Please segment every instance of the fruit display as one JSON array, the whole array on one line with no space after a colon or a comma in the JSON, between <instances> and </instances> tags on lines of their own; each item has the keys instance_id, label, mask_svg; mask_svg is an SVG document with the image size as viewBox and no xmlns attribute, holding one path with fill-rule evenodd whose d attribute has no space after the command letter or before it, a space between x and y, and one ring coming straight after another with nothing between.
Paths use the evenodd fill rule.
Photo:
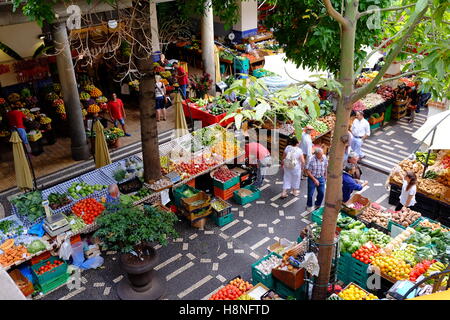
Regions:
<instances>
[{"instance_id":1,"label":"fruit display","mask_svg":"<svg viewBox=\"0 0 450 320\"><path fill-rule=\"evenodd\" d=\"M51 123L52 121L52 119L48 117L43 116L43 117L40 118L39 123L43 125L46 125Z\"/></svg>"},{"instance_id":2,"label":"fruit display","mask_svg":"<svg viewBox=\"0 0 450 320\"><path fill-rule=\"evenodd\" d=\"M235 300L255 300L255 299L251 297L251 296L247 294L244 294L242 295L238 298Z\"/></svg>"},{"instance_id":3,"label":"fruit display","mask_svg":"<svg viewBox=\"0 0 450 320\"><path fill-rule=\"evenodd\" d=\"M92 104L88 107L87 112L92 114L97 113L99 113L101 111L100 107L96 104Z\"/></svg>"},{"instance_id":4,"label":"fruit display","mask_svg":"<svg viewBox=\"0 0 450 320\"><path fill-rule=\"evenodd\" d=\"M384 254L391 254L393 250L397 248L412 235L417 231L411 228L407 228L407 229L403 231L390 241L385 247L380 250Z\"/></svg>"},{"instance_id":5,"label":"fruit display","mask_svg":"<svg viewBox=\"0 0 450 320\"><path fill-rule=\"evenodd\" d=\"M68 190L69 195L74 199L78 199L86 197L94 193L94 192L102 190L107 188L109 186L105 185L96 184L94 185L90 185L84 182L75 182L73 183L72 183Z\"/></svg>"},{"instance_id":6,"label":"fruit display","mask_svg":"<svg viewBox=\"0 0 450 320\"><path fill-rule=\"evenodd\" d=\"M434 262L437 262L435 261L425 260L415 265L412 269L410 273L410 276L409 280L415 282L419 276L420 276L425 273Z\"/></svg>"},{"instance_id":7,"label":"fruit display","mask_svg":"<svg viewBox=\"0 0 450 320\"><path fill-rule=\"evenodd\" d=\"M19 214L26 217L30 222L34 222L41 217L45 216L45 212L42 203L43 199L40 191L34 191L21 195L17 196L10 200L10 201L16 208Z\"/></svg>"},{"instance_id":8,"label":"fruit display","mask_svg":"<svg viewBox=\"0 0 450 320\"><path fill-rule=\"evenodd\" d=\"M92 98L97 98L103 95L103 94L98 88L94 87L94 89L90 90L89 93Z\"/></svg>"},{"instance_id":9,"label":"fruit display","mask_svg":"<svg viewBox=\"0 0 450 320\"><path fill-rule=\"evenodd\" d=\"M361 229L353 229L349 230L342 230L340 233L340 240L339 238L340 244L341 252L345 253L346 252L351 254L357 250L364 244L368 241L368 238L365 232Z\"/></svg>"},{"instance_id":10,"label":"fruit display","mask_svg":"<svg viewBox=\"0 0 450 320\"><path fill-rule=\"evenodd\" d=\"M391 216L391 221L392 221L403 226L403 227L407 227L414 223L417 219L421 217L421 213L414 211L409 208L405 208L400 211L393 212Z\"/></svg>"},{"instance_id":11,"label":"fruit display","mask_svg":"<svg viewBox=\"0 0 450 320\"><path fill-rule=\"evenodd\" d=\"M46 263L39 267L37 271L35 272L39 275L41 275L52 270L53 269L60 266L61 265L65 263L61 260L54 260L53 264L52 262L48 260Z\"/></svg>"},{"instance_id":12,"label":"fruit display","mask_svg":"<svg viewBox=\"0 0 450 320\"><path fill-rule=\"evenodd\" d=\"M47 94L46 97L47 100L52 101L60 98L59 95L54 92L51 92Z\"/></svg>"},{"instance_id":13,"label":"fruit display","mask_svg":"<svg viewBox=\"0 0 450 320\"><path fill-rule=\"evenodd\" d=\"M433 272L441 272L445 270L446 270L446 266L442 263L438 261L436 261L432 263L426 271L424 275L426 277L430 276Z\"/></svg>"},{"instance_id":14,"label":"fruit display","mask_svg":"<svg viewBox=\"0 0 450 320\"><path fill-rule=\"evenodd\" d=\"M390 100L394 98L395 96L394 90L392 87L384 85L382 85L377 89L376 93L380 95L386 100Z\"/></svg>"},{"instance_id":15,"label":"fruit display","mask_svg":"<svg viewBox=\"0 0 450 320\"><path fill-rule=\"evenodd\" d=\"M18 102L21 98L19 94L17 93L12 93L8 95L8 101L12 103Z\"/></svg>"},{"instance_id":16,"label":"fruit display","mask_svg":"<svg viewBox=\"0 0 450 320\"><path fill-rule=\"evenodd\" d=\"M337 227L341 228L342 229L349 229L348 226L352 223L356 220L350 217L344 217L340 215L338 218L337 223Z\"/></svg>"},{"instance_id":17,"label":"fruit display","mask_svg":"<svg viewBox=\"0 0 450 320\"><path fill-rule=\"evenodd\" d=\"M378 267L381 271L381 273L397 280L409 280L409 275L411 271L411 266L404 261L400 259L396 258L392 256L383 255L379 253L372 258L371 265Z\"/></svg>"},{"instance_id":18,"label":"fruit display","mask_svg":"<svg viewBox=\"0 0 450 320\"><path fill-rule=\"evenodd\" d=\"M69 215L66 219L68 222L70 226L73 233L78 233L78 232L86 227L86 224L85 224L83 219L75 215Z\"/></svg>"},{"instance_id":19,"label":"fruit display","mask_svg":"<svg viewBox=\"0 0 450 320\"><path fill-rule=\"evenodd\" d=\"M92 84L89 83L85 85L84 88L85 91L89 92L95 89L95 86Z\"/></svg>"},{"instance_id":20,"label":"fruit display","mask_svg":"<svg viewBox=\"0 0 450 320\"><path fill-rule=\"evenodd\" d=\"M368 239L376 245L382 248L383 247L387 245L392 239L391 237L378 230L373 228L369 228L367 232L367 235Z\"/></svg>"},{"instance_id":21,"label":"fruit display","mask_svg":"<svg viewBox=\"0 0 450 320\"><path fill-rule=\"evenodd\" d=\"M100 104L103 103L107 103L108 101L108 100L105 96L101 96L97 98L96 99L95 101Z\"/></svg>"},{"instance_id":22,"label":"fruit display","mask_svg":"<svg viewBox=\"0 0 450 320\"><path fill-rule=\"evenodd\" d=\"M356 112L357 111L362 111L366 109L366 106L359 100L355 102L352 107L352 110Z\"/></svg>"},{"instance_id":23,"label":"fruit display","mask_svg":"<svg viewBox=\"0 0 450 320\"><path fill-rule=\"evenodd\" d=\"M105 209L104 205L100 203L96 200L92 198L89 198L78 201L72 208L72 212L77 216L82 218L85 224L92 224L97 216L99 216Z\"/></svg>"},{"instance_id":24,"label":"fruit display","mask_svg":"<svg viewBox=\"0 0 450 320\"><path fill-rule=\"evenodd\" d=\"M234 158L238 156L241 152L236 142L227 140L225 141L219 141L221 142L215 144L211 147L211 151L216 154L220 156L225 160L233 159Z\"/></svg>"},{"instance_id":25,"label":"fruit display","mask_svg":"<svg viewBox=\"0 0 450 320\"><path fill-rule=\"evenodd\" d=\"M415 257L417 249L417 248L414 244L409 244L403 243L400 248L396 249L392 254L392 256L396 258L404 261L408 264L412 266L414 266L418 261L417 262Z\"/></svg>"},{"instance_id":26,"label":"fruit display","mask_svg":"<svg viewBox=\"0 0 450 320\"><path fill-rule=\"evenodd\" d=\"M235 300L241 296L244 293L233 285L229 284L224 287L220 289L208 299L211 300Z\"/></svg>"},{"instance_id":27,"label":"fruit display","mask_svg":"<svg viewBox=\"0 0 450 320\"><path fill-rule=\"evenodd\" d=\"M268 259L262 261L257 265L255 267L256 269L265 275L269 275L272 273L272 269L277 267L282 263L282 259L274 255L270 255Z\"/></svg>"},{"instance_id":28,"label":"fruit display","mask_svg":"<svg viewBox=\"0 0 450 320\"><path fill-rule=\"evenodd\" d=\"M62 99L55 99L57 100L53 100L52 105L54 107L64 106L64 100Z\"/></svg>"},{"instance_id":29,"label":"fruit display","mask_svg":"<svg viewBox=\"0 0 450 320\"><path fill-rule=\"evenodd\" d=\"M367 264L371 263L372 259L375 254L379 252L380 248L379 246L375 245L371 242L370 241L362 246L352 254L352 257L366 264Z\"/></svg>"},{"instance_id":30,"label":"fruit display","mask_svg":"<svg viewBox=\"0 0 450 320\"><path fill-rule=\"evenodd\" d=\"M43 251L47 249L46 245L40 240L33 240L27 247L27 251L31 254L35 254L39 252Z\"/></svg>"},{"instance_id":31,"label":"fruit display","mask_svg":"<svg viewBox=\"0 0 450 320\"><path fill-rule=\"evenodd\" d=\"M248 292L249 290L253 288L253 285L248 282L243 280L243 279L238 277L230 281L229 284L234 286L244 293Z\"/></svg>"},{"instance_id":32,"label":"fruit display","mask_svg":"<svg viewBox=\"0 0 450 320\"><path fill-rule=\"evenodd\" d=\"M364 98L360 100L364 105L366 109L370 109L381 104L385 102L385 101L382 96L376 93L368 93Z\"/></svg>"},{"instance_id":33,"label":"fruit display","mask_svg":"<svg viewBox=\"0 0 450 320\"><path fill-rule=\"evenodd\" d=\"M351 284L348 286L342 291L338 294L339 297L344 300L376 300L379 298L378 297L372 294L367 292L359 287L353 284Z\"/></svg>"},{"instance_id":34,"label":"fruit display","mask_svg":"<svg viewBox=\"0 0 450 320\"><path fill-rule=\"evenodd\" d=\"M213 178L222 182L225 182L235 177L236 177L236 173L232 172L227 166L223 166L213 172L212 174Z\"/></svg>"},{"instance_id":35,"label":"fruit display","mask_svg":"<svg viewBox=\"0 0 450 320\"><path fill-rule=\"evenodd\" d=\"M0 255L0 265L5 268L15 263L24 259L25 258L30 256L25 246L21 245L17 245L19 246L14 245L14 241L10 242L13 239L9 239L8 245L7 248L1 250L4 252Z\"/></svg>"},{"instance_id":36,"label":"fruit display","mask_svg":"<svg viewBox=\"0 0 450 320\"><path fill-rule=\"evenodd\" d=\"M427 152L416 152L415 154L417 161L418 161L423 164L426 164L426 161L428 154ZM431 152L428 159L428 165L433 166L437 158L437 153Z\"/></svg>"},{"instance_id":37,"label":"fruit display","mask_svg":"<svg viewBox=\"0 0 450 320\"><path fill-rule=\"evenodd\" d=\"M48 196L47 200L49 201L49 205L51 209L55 210L65 206L71 203L71 201L66 193L61 194L57 193L50 193Z\"/></svg>"},{"instance_id":38,"label":"fruit display","mask_svg":"<svg viewBox=\"0 0 450 320\"><path fill-rule=\"evenodd\" d=\"M450 231L450 230L445 227L446 226L441 225L441 223L437 222L431 222L431 221L427 219L423 219L425 220L420 221L418 225L419 227L430 228L434 231L440 229L445 232ZM418 231L420 230L415 229Z\"/></svg>"},{"instance_id":39,"label":"fruit display","mask_svg":"<svg viewBox=\"0 0 450 320\"><path fill-rule=\"evenodd\" d=\"M87 101L92 97L89 95L90 94L84 91L83 90L80 94L80 100L83 101Z\"/></svg>"},{"instance_id":40,"label":"fruit display","mask_svg":"<svg viewBox=\"0 0 450 320\"><path fill-rule=\"evenodd\" d=\"M336 117L337 116L333 113L330 114L323 117L318 118L318 122L319 121L327 125L328 128L331 129L335 127Z\"/></svg>"},{"instance_id":41,"label":"fruit display","mask_svg":"<svg viewBox=\"0 0 450 320\"><path fill-rule=\"evenodd\" d=\"M188 161L183 161L175 164L176 170L182 173L182 177L187 177L194 176L206 171L210 168L218 165L218 162L212 157L208 158L206 157L200 156Z\"/></svg>"},{"instance_id":42,"label":"fruit display","mask_svg":"<svg viewBox=\"0 0 450 320\"><path fill-rule=\"evenodd\" d=\"M329 129L329 127L324 123L318 120L311 120L306 124L312 126L316 131L322 134L327 132Z\"/></svg>"}]
</instances>

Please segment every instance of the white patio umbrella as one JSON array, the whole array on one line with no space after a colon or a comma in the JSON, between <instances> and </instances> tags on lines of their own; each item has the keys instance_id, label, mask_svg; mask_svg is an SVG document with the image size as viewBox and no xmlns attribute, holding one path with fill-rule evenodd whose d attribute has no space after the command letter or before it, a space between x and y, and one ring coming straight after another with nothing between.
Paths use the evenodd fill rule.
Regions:
<instances>
[{"instance_id":1,"label":"white patio umbrella","mask_svg":"<svg viewBox=\"0 0 450 320\"><path fill-rule=\"evenodd\" d=\"M428 145L429 149L434 150L450 150L450 110L446 110L448 111L441 112L430 117L427 120L412 136L416 139Z\"/></svg>"}]
</instances>

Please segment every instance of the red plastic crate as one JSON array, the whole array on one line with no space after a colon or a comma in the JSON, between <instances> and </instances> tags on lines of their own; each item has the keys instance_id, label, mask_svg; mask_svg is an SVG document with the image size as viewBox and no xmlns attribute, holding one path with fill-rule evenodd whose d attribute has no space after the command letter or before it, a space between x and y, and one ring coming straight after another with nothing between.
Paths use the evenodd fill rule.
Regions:
<instances>
[{"instance_id":1,"label":"red plastic crate","mask_svg":"<svg viewBox=\"0 0 450 320\"><path fill-rule=\"evenodd\" d=\"M195 188L195 179L194 179L192 180L191 180L187 182L186 181L186 185L188 185L194 188Z\"/></svg>"},{"instance_id":2,"label":"red plastic crate","mask_svg":"<svg viewBox=\"0 0 450 320\"><path fill-rule=\"evenodd\" d=\"M32 258L31 261L31 265L34 265L42 261L43 260L49 259L51 256L50 252L48 250L40 255Z\"/></svg>"},{"instance_id":3,"label":"red plastic crate","mask_svg":"<svg viewBox=\"0 0 450 320\"><path fill-rule=\"evenodd\" d=\"M237 184L228 189L224 190L220 189L221 188L214 187L214 195L218 197L223 200L227 200L233 197L233 193L234 191L239 189L240 187L240 183L237 183Z\"/></svg>"}]
</instances>

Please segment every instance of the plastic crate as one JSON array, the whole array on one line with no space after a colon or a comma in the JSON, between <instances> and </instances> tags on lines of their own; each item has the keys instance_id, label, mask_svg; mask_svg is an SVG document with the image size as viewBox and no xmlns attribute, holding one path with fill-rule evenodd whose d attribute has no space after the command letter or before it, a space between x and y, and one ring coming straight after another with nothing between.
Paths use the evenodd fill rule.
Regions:
<instances>
[{"instance_id":1,"label":"plastic crate","mask_svg":"<svg viewBox=\"0 0 450 320\"><path fill-rule=\"evenodd\" d=\"M37 286L38 290L39 290L44 294L45 294L49 292L66 283L68 283L67 282L69 278L69 273L65 273L55 278L50 281L43 283L39 283Z\"/></svg>"},{"instance_id":2,"label":"plastic crate","mask_svg":"<svg viewBox=\"0 0 450 320\"><path fill-rule=\"evenodd\" d=\"M231 213L224 216L218 217L217 214L213 214L212 217L217 226L222 227L230 223L234 220L234 215L235 214Z\"/></svg>"},{"instance_id":3,"label":"plastic crate","mask_svg":"<svg viewBox=\"0 0 450 320\"><path fill-rule=\"evenodd\" d=\"M225 190L229 189L233 187L240 182L240 178L239 176L235 176L235 177L230 179L225 182L220 181L214 178L213 179L213 183L214 187L216 187L220 189Z\"/></svg>"},{"instance_id":4,"label":"plastic crate","mask_svg":"<svg viewBox=\"0 0 450 320\"><path fill-rule=\"evenodd\" d=\"M390 105L386 108L384 121L387 122L389 122L391 119L392 108L392 104Z\"/></svg>"},{"instance_id":5,"label":"plastic crate","mask_svg":"<svg viewBox=\"0 0 450 320\"><path fill-rule=\"evenodd\" d=\"M300 289L294 290L293 290L288 287L281 282L280 281L276 281L275 283L275 287L274 291L284 298L293 297L297 300L305 300L305 290L306 286L304 285L299 288Z\"/></svg>"},{"instance_id":6,"label":"plastic crate","mask_svg":"<svg viewBox=\"0 0 450 320\"><path fill-rule=\"evenodd\" d=\"M244 205L254 201L260 198L261 196L261 192L259 189L252 185L248 186L242 188L245 189L249 190L253 192L254 193L246 197L240 197L238 193L239 190L234 191L233 196L233 198L236 202L237 203L241 205Z\"/></svg>"},{"instance_id":7,"label":"plastic crate","mask_svg":"<svg viewBox=\"0 0 450 320\"><path fill-rule=\"evenodd\" d=\"M273 256L273 255L281 259L282 257L276 253L272 252L254 263L251 265L252 271L252 284L255 285L258 283L262 283L263 284L270 289L274 289L274 279L272 275L273 274L266 275L256 269L256 265L257 267L261 262L266 260Z\"/></svg>"},{"instance_id":8,"label":"plastic crate","mask_svg":"<svg viewBox=\"0 0 450 320\"><path fill-rule=\"evenodd\" d=\"M231 213L231 204L221 199L216 198L211 201L211 206L214 213L217 217L222 217L227 215ZM218 211L213 207L213 203L215 202L219 202L224 204L225 206L225 208L219 211Z\"/></svg>"},{"instance_id":9,"label":"plastic crate","mask_svg":"<svg viewBox=\"0 0 450 320\"><path fill-rule=\"evenodd\" d=\"M50 258L36 264L31 267L32 269L33 276L36 280L36 282L40 284L48 282L60 276L61 275L66 273L68 267L67 263L60 259L55 257L50 257ZM52 263L57 260L63 261L63 263L49 271L42 274L41 275L37 274L37 270L42 266L46 264L48 260Z\"/></svg>"},{"instance_id":10,"label":"plastic crate","mask_svg":"<svg viewBox=\"0 0 450 320\"><path fill-rule=\"evenodd\" d=\"M182 193L188 189L192 190L194 193L198 193L201 191L187 185L183 185L173 190L174 202L177 207L180 208L182 204L181 203L181 198L186 198Z\"/></svg>"},{"instance_id":11,"label":"plastic crate","mask_svg":"<svg viewBox=\"0 0 450 320\"><path fill-rule=\"evenodd\" d=\"M223 200L228 200L233 197L234 193L234 191L238 190L241 187L239 181L237 184L230 188L226 190L223 190L219 188L215 187L213 188L214 192L213 190L215 196Z\"/></svg>"},{"instance_id":12,"label":"plastic crate","mask_svg":"<svg viewBox=\"0 0 450 320\"><path fill-rule=\"evenodd\" d=\"M322 220L324 209L324 207L321 207L314 211L313 211L311 215L312 221L313 222L318 223L316 224L320 225L322 224Z\"/></svg>"},{"instance_id":13,"label":"plastic crate","mask_svg":"<svg viewBox=\"0 0 450 320\"><path fill-rule=\"evenodd\" d=\"M394 225L404 230L409 227L413 228L415 226L419 223L420 218L419 218L407 227L405 227L391 220L389 220L388 225L388 229L391 233L392 229L393 224Z\"/></svg>"}]
</instances>

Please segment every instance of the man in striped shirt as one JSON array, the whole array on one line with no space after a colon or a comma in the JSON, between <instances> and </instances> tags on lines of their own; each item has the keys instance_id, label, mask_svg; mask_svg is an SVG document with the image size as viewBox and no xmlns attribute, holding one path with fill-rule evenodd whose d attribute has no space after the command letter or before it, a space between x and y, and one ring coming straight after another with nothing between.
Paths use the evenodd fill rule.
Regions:
<instances>
[{"instance_id":1,"label":"man in striped shirt","mask_svg":"<svg viewBox=\"0 0 450 320\"><path fill-rule=\"evenodd\" d=\"M315 210L321 206L324 196L327 173L328 161L321 148L316 148L313 155L308 163L305 171L308 177L308 184L307 205L306 210L311 213L312 209L313 203L313 198L315 190L317 189L317 197L315 203Z\"/></svg>"}]
</instances>

